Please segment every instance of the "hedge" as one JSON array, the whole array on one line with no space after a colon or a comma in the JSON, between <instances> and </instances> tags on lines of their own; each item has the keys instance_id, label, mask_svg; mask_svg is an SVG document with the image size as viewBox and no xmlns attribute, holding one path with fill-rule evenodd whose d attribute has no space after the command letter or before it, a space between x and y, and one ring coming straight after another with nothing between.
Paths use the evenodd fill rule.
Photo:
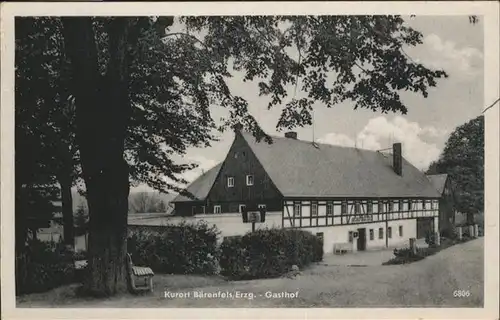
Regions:
<instances>
[{"instance_id":1,"label":"hedge","mask_svg":"<svg viewBox=\"0 0 500 320\"><path fill-rule=\"evenodd\" d=\"M162 273L183 274L214 274L218 273L218 255L217 239L219 232L215 226L210 226L206 223L202 221L195 224L184 223L177 225L169 225L152 227L146 226L129 226L128 248L128 252L131 253L134 264L138 265L149 266L156 272Z\"/></svg>"},{"instance_id":2,"label":"hedge","mask_svg":"<svg viewBox=\"0 0 500 320\"><path fill-rule=\"evenodd\" d=\"M53 243L48 243L37 240L31 240L28 244L24 253L16 255L16 295L48 291L59 286L77 281L74 268L72 252L66 251L63 245L57 245Z\"/></svg>"},{"instance_id":3,"label":"hedge","mask_svg":"<svg viewBox=\"0 0 500 320\"><path fill-rule=\"evenodd\" d=\"M221 245L221 255L220 260L221 274L232 279L251 279L276 277L290 271L291 266L296 265L301 268L308 265L313 262L321 261L323 257L323 245L322 240L315 236L310 232L290 229L265 229L250 233L240 237L235 237L225 238Z\"/></svg>"}]
</instances>

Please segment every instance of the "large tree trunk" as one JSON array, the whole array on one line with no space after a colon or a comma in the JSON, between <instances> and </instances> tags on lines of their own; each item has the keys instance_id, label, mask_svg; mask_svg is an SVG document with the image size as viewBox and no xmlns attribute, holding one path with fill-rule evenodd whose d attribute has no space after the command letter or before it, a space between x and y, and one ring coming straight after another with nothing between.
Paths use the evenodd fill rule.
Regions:
<instances>
[{"instance_id":1,"label":"large tree trunk","mask_svg":"<svg viewBox=\"0 0 500 320\"><path fill-rule=\"evenodd\" d=\"M88 293L99 296L111 295L127 289L125 262L126 247L129 182L128 166L124 159L124 142L130 106L127 83L126 56L127 34L129 18L113 18L109 24L109 54L110 58L107 68L107 75L103 78L99 73L95 40L91 18L83 17L63 18L66 51L71 60L75 84L74 90L75 94L77 125L77 137L80 147L82 170L86 186L89 214L89 272L83 286Z\"/></svg>"},{"instance_id":2,"label":"large tree trunk","mask_svg":"<svg viewBox=\"0 0 500 320\"><path fill-rule=\"evenodd\" d=\"M65 245L69 247L74 250L75 246L74 218L73 215L73 202L71 190L72 182L71 176L68 174L59 177L59 182L61 189L62 206L63 224L63 237Z\"/></svg>"}]
</instances>

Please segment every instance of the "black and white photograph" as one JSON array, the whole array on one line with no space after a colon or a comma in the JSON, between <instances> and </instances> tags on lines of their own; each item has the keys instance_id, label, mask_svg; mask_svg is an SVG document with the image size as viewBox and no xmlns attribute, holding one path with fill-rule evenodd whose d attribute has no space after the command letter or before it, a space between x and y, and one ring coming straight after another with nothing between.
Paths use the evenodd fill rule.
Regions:
<instances>
[{"instance_id":1,"label":"black and white photograph","mask_svg":"<svg viewBox=\"0 0 500 320\"><path fill-rule=\"evenodd\" d=\"M141 308L166 309L153 317L166 318L171 309L270 309L258 317L277 319L272 310L292 309L289 318L305 316L305 309L412 309L412 316L424 318L424 310L453 308L453 318L469 315L476 318L498 318L498 265L498 73L498 23L498 2L480 3L473 10L457 9L457 14L425 13L423 3L411 10L336 12L335 7L324 11L264 11L267 3L253 3L258 12L221 10L237 3L205 3L205 15L188 11L195 3L176 3L177 12L164 3L157 10L150 4L114 3L100 11L98 3L87 8L51 3L61 12L2 5L2 94L9 92L9 100L2 98L2 307L7 319L19 319L41 308L54 312L72 309L129 309L141 319ZM218 317L208 310L198 313L199 318ZM363 9L363 2L344 5ZM364 318L380 316L365 310Z\"/></svg>"}]
</instances>

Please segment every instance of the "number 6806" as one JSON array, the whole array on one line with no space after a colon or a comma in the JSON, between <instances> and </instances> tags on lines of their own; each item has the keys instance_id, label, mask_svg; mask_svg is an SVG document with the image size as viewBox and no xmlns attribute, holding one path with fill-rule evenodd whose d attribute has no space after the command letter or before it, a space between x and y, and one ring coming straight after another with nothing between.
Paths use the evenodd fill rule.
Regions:
<instances>
[{"instance_id":1,"label":"number 6806","mask_svg":"<svg viewBox=\"0 0 500 320\"><path fill-rule=\"evenodd\" d=\"M470 297L470 295L471 295L469 290L456 290L454 291L453 292L453 297Z\"/></svg>"}]
</instances>

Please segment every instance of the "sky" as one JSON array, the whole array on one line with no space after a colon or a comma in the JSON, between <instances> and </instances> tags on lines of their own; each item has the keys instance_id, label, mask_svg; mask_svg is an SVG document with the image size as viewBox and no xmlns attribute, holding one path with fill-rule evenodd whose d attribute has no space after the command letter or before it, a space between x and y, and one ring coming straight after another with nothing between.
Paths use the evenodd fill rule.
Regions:
<instances>
[{"instance_id":1,"label":"sky","mask_svg":"<svg viewBox=\"0 0 500 320\"><path fill-rule=\"evenodd\" d=\"M431 162L439 157L450 134L456 127L480 115L485 106L483 89L484 81L484 66L483 57L484 41L482 23L470 24L467 16L420 16L406 19L408 25L421 32L424 37L424 43L406 51L412 59L429 67L443 69L449 74L449 78L438 80L436 88L430 88L428 97L413 93L401 93L402 100L408 108L408 114L384 114L367 110L353 110L353 103L348 102L337 105L329 109L320 105L314 110L314 127L296 128L298 139L375 150L390 148L394 142L401 142L403 146L403 156L420 169L425 171ZM276 132L276 124L281 112L281 108L267 109L268 97L259 97L257 83L243 82L241 73L233 72L233 77L227 81L233 94L244 97L249 102L249 111L268 134L282 136L284 132ZM234 134L228 131L218 136L220 141L214 142L210 148L189 148L183 160L199 164L198 168L185 173L185 178L191 182L204 171L224 160L234 138ZM216 108L212 114L214 119L218 119L221 115Z\"/></svg>"}]
</instances>

